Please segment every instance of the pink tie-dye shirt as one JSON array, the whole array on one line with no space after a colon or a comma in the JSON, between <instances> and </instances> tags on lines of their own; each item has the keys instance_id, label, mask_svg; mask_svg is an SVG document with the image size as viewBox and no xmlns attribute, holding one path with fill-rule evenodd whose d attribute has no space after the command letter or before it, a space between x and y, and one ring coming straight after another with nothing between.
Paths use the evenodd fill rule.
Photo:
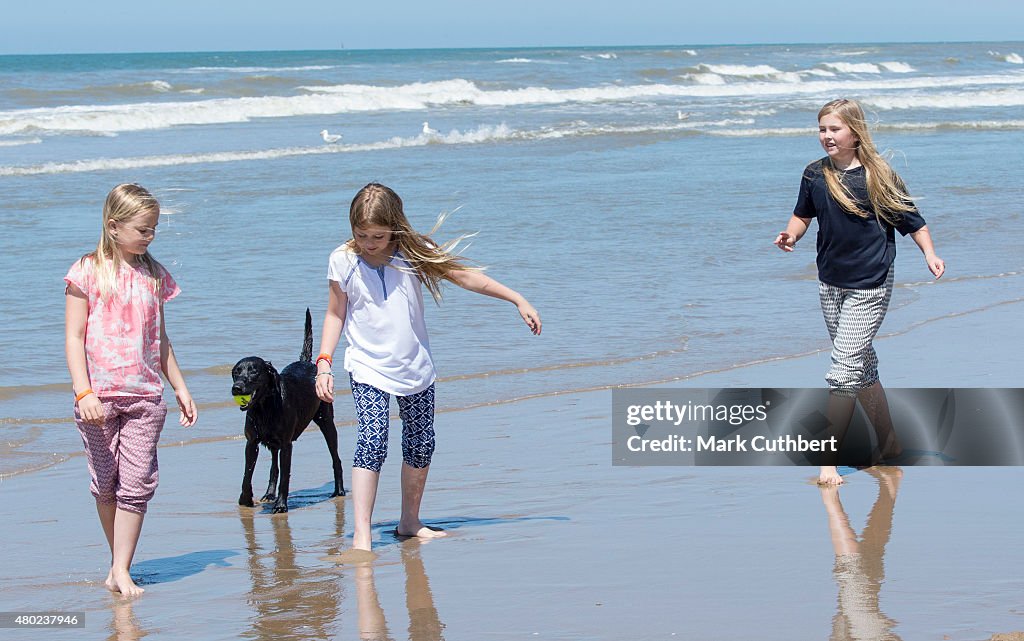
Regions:
<instances>
[{"instance_id":1,"label":"pink tie-dye shirt","mask_svg":"<svg viewBox=\"0 0 1024 641\"><path fill-rule=\"evenodd\" d=\"M93 258L86 258L73 264L64 280L80 289L88 297L88 313L85 340L85 347L91 387L98 397L123 396L161 396L163 391L160 354L161 342L161 305L179 294L181 290L166 269L158 268L156 278L149 275L144 267L122 264L115 280L115 287L109 296L100 298Z\"/></svg>"}]
</instances>

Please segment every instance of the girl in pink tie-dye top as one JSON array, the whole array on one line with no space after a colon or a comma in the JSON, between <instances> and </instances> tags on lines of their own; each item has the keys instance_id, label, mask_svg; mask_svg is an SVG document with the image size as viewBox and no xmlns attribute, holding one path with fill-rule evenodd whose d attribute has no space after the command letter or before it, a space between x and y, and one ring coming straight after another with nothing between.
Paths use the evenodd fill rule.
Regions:
<instances>
[{"instance_id":1,"label":"girl in pink tie-dye top","mask_svg":"<svg viewBox=\"0 0 1024 641\"><path fill-rule=\"evenodd\" d=\"M75 394L75 419L84 443L98 514L111 551L111 566L105 584L108 589L133 597L142 592L128 574L147 507L158 483L157 445L167 411L163 396L162 373L174 389L183 427L195 424L197 410L182 376L164 327L163 304L181 291L171 276L147 251L155 236L160 211L158 201L140 185L124 184L113 188L104 205L102 230L97 249L74 263L66 276L66 354Z\"/></svg>"}]
</instances>

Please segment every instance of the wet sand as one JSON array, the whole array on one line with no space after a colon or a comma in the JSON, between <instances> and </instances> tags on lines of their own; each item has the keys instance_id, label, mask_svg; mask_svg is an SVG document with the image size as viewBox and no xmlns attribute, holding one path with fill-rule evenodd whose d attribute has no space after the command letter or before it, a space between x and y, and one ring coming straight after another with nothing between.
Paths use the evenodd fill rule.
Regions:
<instances>
[{"instance_id":1,"label":"wet sand","mask_svg":"<svg viewBox=\"0 0 1024 641\"><path fill-rule=\"evenodd\" d=\"M330 462L320 436L309 432L298 442L288 515L237 506L243 444L233 440L161 449L161 484L147 518L133 573L148 592L128 602L102 588L107 559L82 457L0 482L8 516L1 528L6 552L0 611L85 611L86 629L51 633L55 638L364 639L983 639L1024 629L1019 595L1024 594L1023 470L1016 468L883 468L851 474L840 490L824 491L812 484L812 468L628 468L611 466L610 391L555 396L439 415L439 444L422 513L427 524L448 529L449 537L424 543L397 539L399 445L395 429L375 511L375 560L363 563L344 554L351 534L349 499L329 499ZM1019 328L1020 305L1008 305L968 317L944 319L878 343L884 382L891 386L1023 386L1024 378L1014 360L1024 346ZM823 353L717 373L686 381L691 386L819 386L829 355ZM347 428L341 435L346 482L354 437ZM264 453L254 481L258 493L267 479L268 458ZM40 631L3 630L3 638L40 638Z\"/></svg>"}]
</instances>

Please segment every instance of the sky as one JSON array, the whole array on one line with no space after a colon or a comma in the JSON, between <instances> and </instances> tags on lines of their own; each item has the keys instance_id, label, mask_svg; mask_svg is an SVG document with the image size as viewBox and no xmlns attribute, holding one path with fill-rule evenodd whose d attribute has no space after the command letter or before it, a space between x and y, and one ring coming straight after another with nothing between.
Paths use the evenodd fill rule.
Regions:
<instances>
[{"instance_id":1,"label":"sky","mask_svg":"<svg viewBox=\"0 0 1024 641\"><path fill-rule=\"evenodd\" d=\"M389 49L459 47L594 46L849 42L1017 41L1024 39L1024 3L1014 0L945 1L941 0L850 0L830 3L825 0L512 0L376 0L363 2L337 0L0 0L0 54L337 49Z\"/></svg>"}]
</instances>

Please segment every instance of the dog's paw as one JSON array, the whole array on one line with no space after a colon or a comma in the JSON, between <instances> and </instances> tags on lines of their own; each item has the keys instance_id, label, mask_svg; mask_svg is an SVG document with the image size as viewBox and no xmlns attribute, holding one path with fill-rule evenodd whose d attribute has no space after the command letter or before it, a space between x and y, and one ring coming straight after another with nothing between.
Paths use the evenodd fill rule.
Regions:
<instances>
[{"instance_id":1,"label":"dog's paw","mask_svg":"<svg viewBox=\"0 0 1024 641\"><path fill-rule=\"evenodd\" d=\"M259 500L263 503L271 503L275 502L277 498L275 494L267 493Z\"/></svg>"},{"instance_id":2,"label":"dog's paw","mask_svg":"<svg viewBox=\"0 0 1024 641\"><path fill-rule=\"evenodd\" d=\"M272 512L276 514L279 513L288 513L288 508L287 504L275 504L274 508L273 508Z\"/></svg>"},{"instance_id":3,"label":"dog's paw","mask_svg":"<svg viewBox=\"0 0 1024 641\"><path fill-rule=\"evenodd\" d=\"M343 488L339 489L336 489L331 495L331 497L346 496L347 494L346 490Z\"/></svg>"},{"instance_id":4,"label":"dog's paw","mask_svg":"<svg viewBox=\"0 0 1024 641\"><path fill-rule=\"evenodd\" d=\"M238 502L239 506L251 507L255 507L253 500L251 496L247 496L243 494L239 497Z\"/></svg>"}]
</instances>

